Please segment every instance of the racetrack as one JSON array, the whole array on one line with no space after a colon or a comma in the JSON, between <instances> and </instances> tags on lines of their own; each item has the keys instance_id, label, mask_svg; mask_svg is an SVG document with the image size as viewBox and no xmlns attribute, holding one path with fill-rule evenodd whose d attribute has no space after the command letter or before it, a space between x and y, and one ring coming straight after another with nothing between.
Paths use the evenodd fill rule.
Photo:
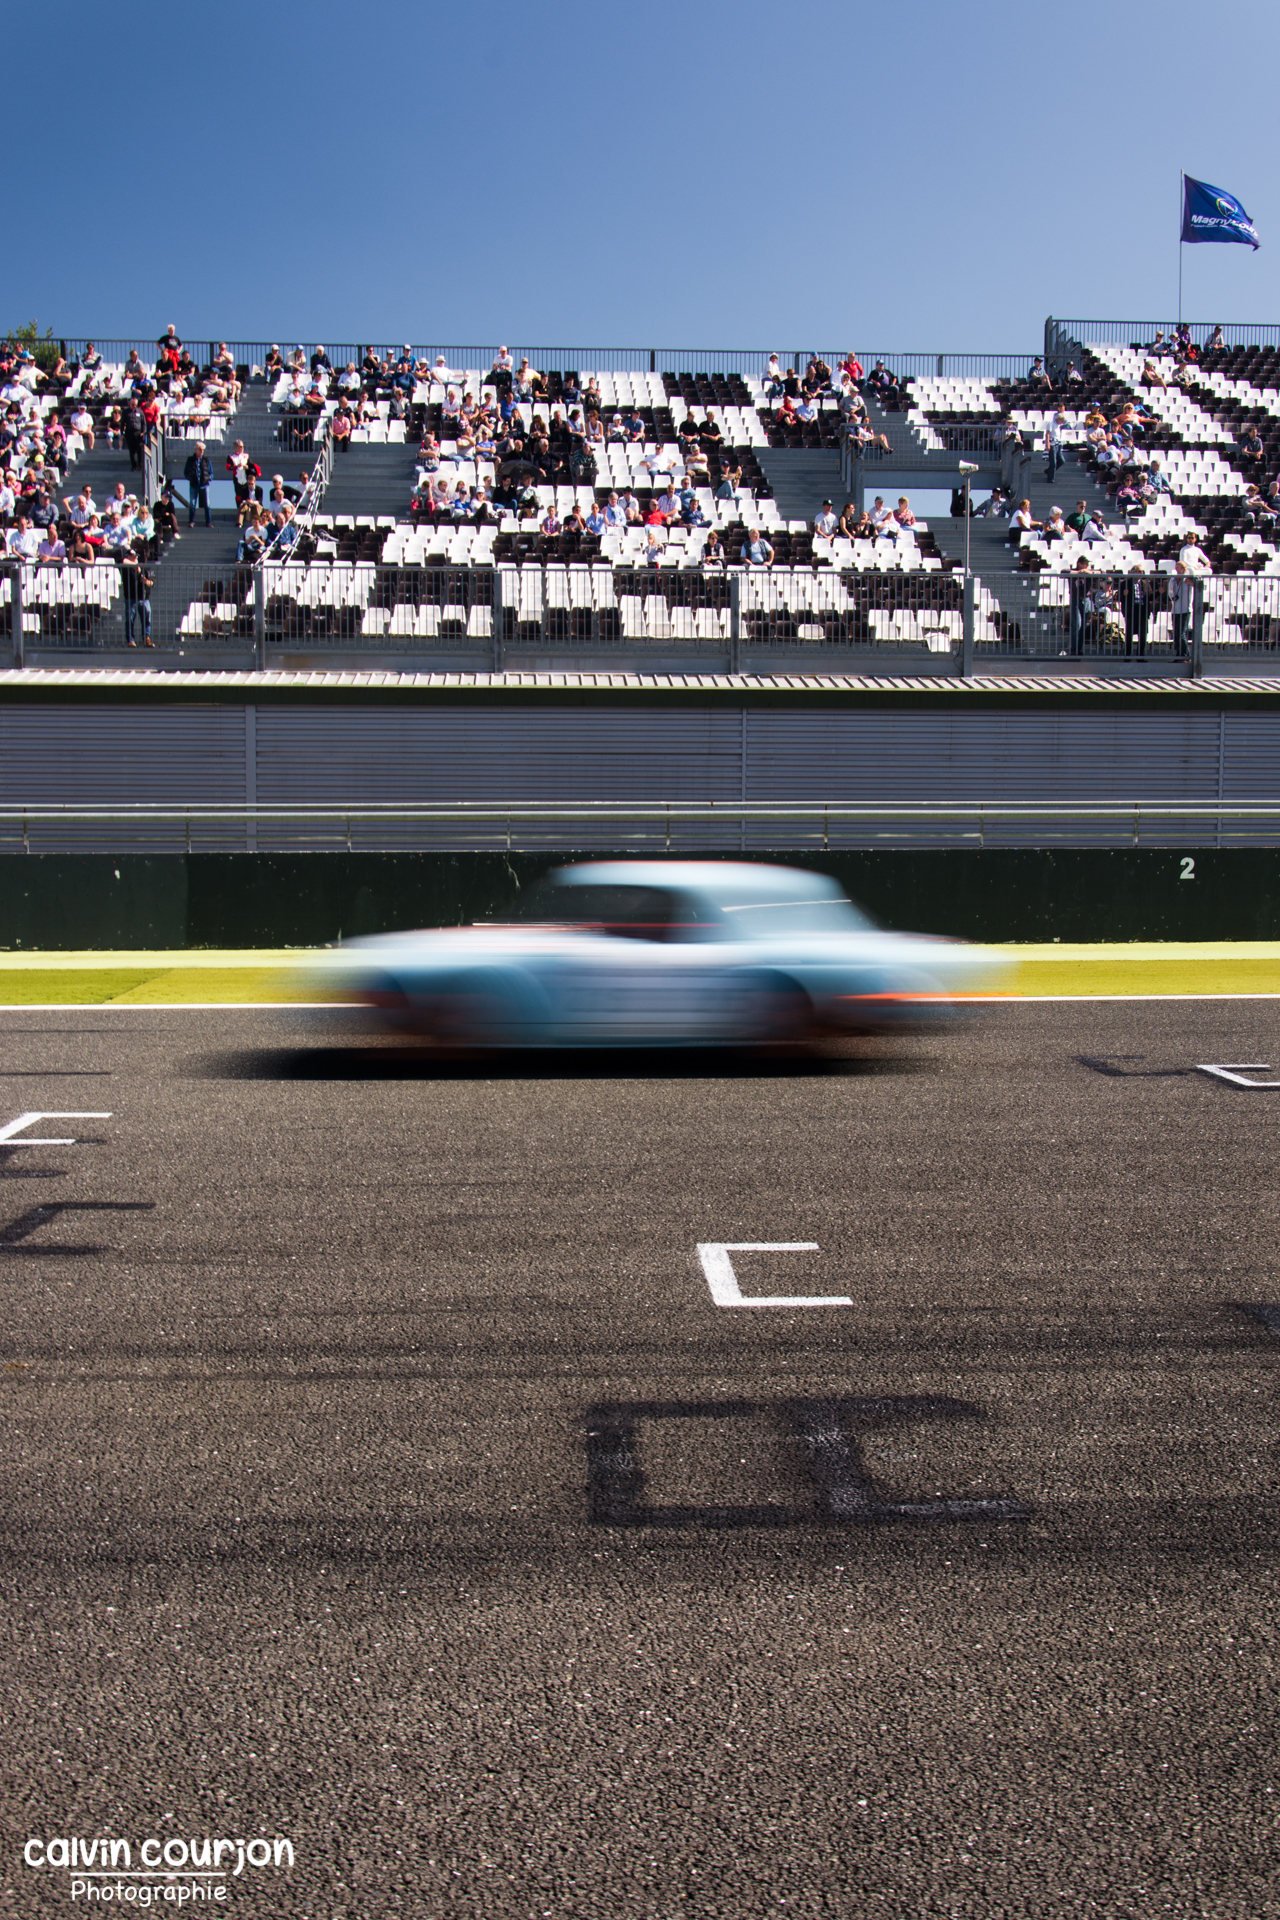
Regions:
<instances>
[{"instance_id":1,"label":"racetrack","mask_svg":"<svg viewBox=\"0 0 1280 1920\"><path fill-rule=\"evenodd\" d=\"M0 1126L40 1110L111 1118L39 1119L0 1148L7 1452L2 1606L8 1703L5 1912L72 1911L68 1872L21 1864L30 1835L288 1836L296 1864L232 1876L225 1905L248 1916L829 1916L1275 1913L1277 1473L1276 1135L1280 1096L1194 1071L1200 1063L1280 1062L1274 1000L1011 1004L942 1037L878 1044L842 1061L619 1055L442 1064L363 1038L350 1015L154 1007L4 1011ZM850 1305L717 1306L699 1244L817 1242L817 1250L729 1255L742 1296L846 1296Z\"/></svg>"}]
</instances>

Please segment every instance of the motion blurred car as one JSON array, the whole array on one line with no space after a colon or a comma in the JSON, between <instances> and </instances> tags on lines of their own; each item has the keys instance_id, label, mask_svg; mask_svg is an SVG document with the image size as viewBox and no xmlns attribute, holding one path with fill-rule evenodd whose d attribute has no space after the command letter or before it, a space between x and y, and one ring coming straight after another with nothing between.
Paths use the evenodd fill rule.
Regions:
<instances>
[{"instance_id":1,"label":"motion blurred car","mask_svg":"<svg viewBox=\"0 0 1280 1920\"><path fill-rule=\"evenodd\" d=\"M850 902L833 879L808 871L747 863L610 861L565 867L536 884L509 922L378 936L349 941L327 957L327 983L336 995L374 1008L388 1027L459 1048L698 1044L756 1045L801 1044L832 1036L900 1029L943 1016L955 996L998 992L1003 958L960 942L879 930Z\"/></svg>"}]
</instances>

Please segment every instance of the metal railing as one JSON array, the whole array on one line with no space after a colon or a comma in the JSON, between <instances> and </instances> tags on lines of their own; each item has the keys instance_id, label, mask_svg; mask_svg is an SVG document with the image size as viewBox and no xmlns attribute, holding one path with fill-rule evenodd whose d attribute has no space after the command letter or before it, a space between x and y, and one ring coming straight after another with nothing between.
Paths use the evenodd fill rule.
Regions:
<instances>
[{"instance_id":1,"label":"metal railing","mask_svg":"<svg viewBox=\"0 0 1280 1920\"><path fill-rule=\"evenodd\" d=\"M771 352L776 350L783 363L802 369L815 350L834 367L849 349L848 340L837 348L730 349L721 347L550 346L509 343L508 350L518 362L525 357L540 371L694 373L763 377ZM1018 376L1029 366L1033 354L956 353L859 349L859 357L868 371L880 359L897 374L964 377ZM451 367L490 368L502 344L409 343L414 359L430 361L442 354ZM134 349L146 367L154 367L158 351L155 339L107 339L91 336L98 351L109 364L124 363ZM404 343L372 340L361 343L325 341L331 364L360 363L369 345L382 355L398 355ZM237 365L263 366L272 342L228 340L227 344ZM218 336L211 339L184 339L188 352L201 366L211 363ZM68 337L60 343L69 360L83 352L89 336ZM284 334L277 341L287 360L297 336Z\"/></svg>"},{"instance_id":2,"label":"metal railing","mask_svg":"<svg viewBox=\"0 0 1280 1920\"><path fill-rule=\"evenodd\" d=\"M377 530L352 529L355 556L306 564L272 555L217 564L172 558L143 563L142 578L108 558L86 567L6 563L0 573L0 632L9 636L14 664L153 665L157 656L242 669L290 655L353 668L374 659L482 671L593 660L620 671L901 672L966 675L988 669L1191 676L1222 671L1280 677L1280 576L1244 572L1177 581L1169 574L1010 572L980 576L913 565L914 553L867 541L833 555L834 565L778 564L769 569L533 564L401 566L372 557ZM302 520L323 495L327 453L323 450Z\"/></svg>"},{"instance_id":3,"label":"metal railing","mask_svg":"<svg viewBox=\"0 0 1280 1920\"><path fill-rule=\"evenodd\" d=\"M1171 318L1160 320L1092 320L1058 319L1050 317L1045 325L1045 358L1064 353L1072 342L1082 346L1148 344L1159 330L1169 339L1179 322ZM1226 346L1280 346L1280 323L1221 323ZM1216 323L1188 322L1192 339L1202 347L1212 334Z\"/></svg>"},{"instance_id":4,"label":"metal railing","mask_svg":"<svg viewBox=\"0 0 1280 1920\"><path fill-rule=\"evenodd\" d=\"M779 848L820 853L847 848L940 845L984 849L1005 846L1185 847L1280 844L1280 801L1121 799L1098 801L1021 800L740 802L728 800L608 802L406 803L272 806L200 804L89 805L11 804L0 806L0 852L115 851L203 852L247 848L259 851L379 851L418 848L485 850L598 850L665 852Z\"/></svg>"}]
</instances>

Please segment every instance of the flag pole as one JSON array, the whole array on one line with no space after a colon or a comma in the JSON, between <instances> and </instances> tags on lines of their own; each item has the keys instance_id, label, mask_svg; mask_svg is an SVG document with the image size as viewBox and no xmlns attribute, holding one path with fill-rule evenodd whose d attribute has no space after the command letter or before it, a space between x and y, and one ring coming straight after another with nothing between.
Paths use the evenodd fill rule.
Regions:
<instances>
[{"instance_id":1,"label":"flag pole","mask_svg":"<svg viewBox=\"0 0 1280 1920\"><path fill-rule=\"evenodd\" d=\"M1178 326L1182 321L1182 279L1183 257L1182 225L1185 206L1185 171L1180 173L1179 245L1178 298Z\"/></svg>"}]
</instances>

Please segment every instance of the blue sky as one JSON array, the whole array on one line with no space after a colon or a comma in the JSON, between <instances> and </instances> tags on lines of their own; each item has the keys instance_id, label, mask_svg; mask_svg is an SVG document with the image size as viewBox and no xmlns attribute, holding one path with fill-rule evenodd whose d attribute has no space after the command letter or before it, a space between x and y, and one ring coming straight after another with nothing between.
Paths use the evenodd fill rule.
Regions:
<instances>
[{"instance_id":1,"label":"blue sky","mask_svg":"<svg viewBox=\"0 0 1280 1920\"><path fill-rule=\"evenodd\" d=\"M976 351L1034 350L1046 317L1164 318L1176 308L1180 168L1240 196L1264 245L1186 248L1184 311L1193 320L1268 320L1280 307L1280 187L1266 89L1280 54L1280 10L1272 0L1091 0L1023 9L984 0L920 0L912 7L810 1L796 11L757 0L651 0L641 9L553 0L540 5L313 5L297 12L228 0L214 10L135 3L123 15L67 0L57 14L17 8L6 22L8 148L38 157L27 215L10 232L1 327L35 316L56 335L155 336L169 319L191 337L402 339L419 341Z\"/></svg>"}]
</instances>

